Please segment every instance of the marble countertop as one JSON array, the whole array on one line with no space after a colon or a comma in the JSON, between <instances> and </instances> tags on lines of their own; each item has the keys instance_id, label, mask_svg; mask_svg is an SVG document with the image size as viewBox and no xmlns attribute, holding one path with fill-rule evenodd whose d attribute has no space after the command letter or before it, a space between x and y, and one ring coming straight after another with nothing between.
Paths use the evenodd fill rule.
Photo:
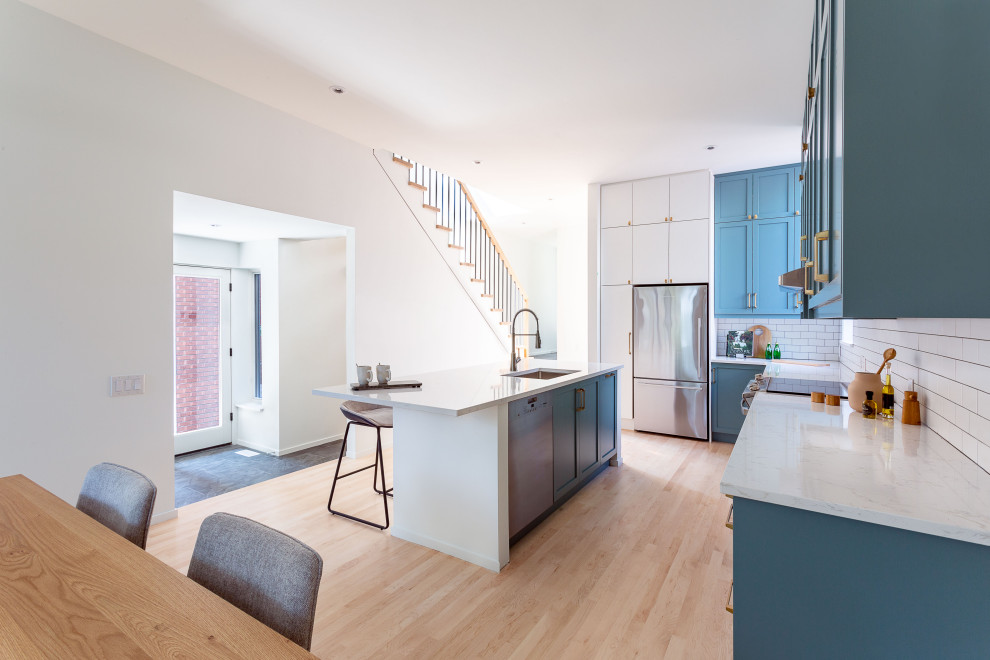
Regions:
<instances>
[{"instance_id":1,"label":"marble countertop","mask_svg":"<svg viewBox=\"0 0 990 660\"><path fill-rule=\"evenodd\" d=\"M552 390L574 382L621 369L621 364L595 363L527 358L520 362L517 371L525 371L537 368L571 370L576 372L550 380L542 380L509 376L507 365L484 365L413 375L396 373L393 380L417 380L423 383L422 388L376 391L352 391L348 383L313 389L313 395L372 403L449 415L464 415L478 410L535 394Z\"/></svg>"},{"instance_id":2,"label":"marble countertop","mask_svg":"<svg viewBox=\"0 0 990 660\"><path fill-rule=\"evenodd\" d=\"M990 546L990 475L925 426L903 426L899 421L867 420L847 406L833 407L810 403L809 397L763 393L754 400L723 475L720 491L725 494Z\"/></svg>"},{"instance_id":3,"label":"marble countertop","mask_svg":"<svg viewBox=\"0 0 990 660\"><path fill-rule=\"evenodd\" d=\"M748 357L742 359L733 357L721 356L713 356L710 361L714 363L743 364L752 364L756 365L761 364L767 364L767 360L762 358Z\"/></svg>"}]
</instances>

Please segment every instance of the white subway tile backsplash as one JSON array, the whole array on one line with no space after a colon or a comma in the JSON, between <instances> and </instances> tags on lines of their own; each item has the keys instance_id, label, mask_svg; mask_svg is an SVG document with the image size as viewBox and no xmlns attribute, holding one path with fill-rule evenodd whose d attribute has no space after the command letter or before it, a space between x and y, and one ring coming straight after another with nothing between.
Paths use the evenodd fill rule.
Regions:
<instances>
[{"instance_id":1,"label":"white subway tile backsplash","mask_svg":"<svg viewBox=\"0 0 990 660\"><path fill-rule=\"evenodd\" d=\"M851 376L851 371L878 369L884 348L894 347L898 353L892 364L892 382L896 391L895 397L899 408L905 390L913 387L918 393L922 408L922 421L985 470L990 472L990 319L880 319L853 321L852 343L841 343L839 359L845 375Z\"/></svg>"},{"instance_id":2,"label":"white subway tile backsplash","mask_svg":"<svg viewBox=\"0 0 990 660\"><path fill-rule=\"evenodd\" d=\"M716 318L716 344L718 354L724 355L726 346L725 334L731 330L744 330L754 325L763 325L769 328L772 334L772 340L780 345L782 358L791 359L812 359L818 361L838 361L840 353L839 348L839 339L841 335L840 321L833 320L769 319L771 318Z\"/></svg>"}]
</instances>

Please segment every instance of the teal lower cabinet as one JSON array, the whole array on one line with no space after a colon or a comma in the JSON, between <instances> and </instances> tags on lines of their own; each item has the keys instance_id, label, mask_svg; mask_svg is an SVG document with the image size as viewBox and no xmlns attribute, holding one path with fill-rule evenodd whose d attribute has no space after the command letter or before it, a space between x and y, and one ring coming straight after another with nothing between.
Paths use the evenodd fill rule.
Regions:
<instances>
[{"instance_id":1,"label":"teal lower cabinet","mask_svg":"<svg viewBox=\"0 0 990 660\"><path fill-rule=\"evenodd\" d=\"M740 407L741 396L747 385L756 375L764 372L765 366L761 364L712 363L711 399L712 415L712 436L714 441L734 442L745 419Z\"/></svg>"},{"instance_id":2,"label":"teal lower cabinet","mask_svg":"<svg viewBox=\"0 0 990 660\"><path fill-rule=\"evenodd\" d=\"M739 660L777 658L828 659L843 658L990 658L990 547L735 496L733 503L733 656Z\"/></svg>"},{"instance_id":3,"label":"teal lower cabinet","mask_svg":"<svg viewBox=\"0 0 990 660\"><path fill-rule=\"evenodd\" d=\"M617 450L616 424L616 387L617 371L563 387L553 392L553 489L555 502L565 499L606 466Z\"/></svg>"}]
</instances>

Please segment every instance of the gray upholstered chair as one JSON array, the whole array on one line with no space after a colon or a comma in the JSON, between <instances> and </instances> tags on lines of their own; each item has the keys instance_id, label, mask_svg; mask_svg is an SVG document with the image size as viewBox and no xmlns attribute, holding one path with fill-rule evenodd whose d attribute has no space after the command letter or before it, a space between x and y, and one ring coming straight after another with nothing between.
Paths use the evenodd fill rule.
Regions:
<instances>
[{"instance_id":1,"label":"gray upholstered chair","mask_svg":"<svg viewBox=\"0 0 990 660\"><path fill-rule=\"evenodd\" d=\"M327 505L328 512L383 530L388 528L390 524L387 497L392 495L392 488L386 488L384 463L381 439L381 428L393 428L393 411L391 407L347 400L340 407L341 412L348 420ZM374 467L373 490L382 496L384 512L384 525L333 509L332 502L338 479L355 474ZM354 424L376 429L377 437L375 460L373 464L340 475L341 462L344 455L350 427ZM378 475L381 471L382 489L378 490Z\"/></svg>"},{"instance_id":2,"label":"gray upholstered chair","mask_svg":"<svg viewBox=\"0 0 990 660\"><path fill-rule=\"evenodd\" d=\"M137 471L116 464L104 462L93 467L87 472L76 507L105 526L143 549L145 548L157 489L153 482Z\"/></svg>"},{"instance_id":3,"label":"gray upholstered chair","mask_svg":"<svg viewBox=\"0 0 990 660\"><path fill-rule=\"evenodd\" d=\"M315 550L288 535L247 518L225 513L214 513L202 522L188 570L187 576L302 647L310 650L318 591L324 561Z\"/></svg>"}]
</instances>

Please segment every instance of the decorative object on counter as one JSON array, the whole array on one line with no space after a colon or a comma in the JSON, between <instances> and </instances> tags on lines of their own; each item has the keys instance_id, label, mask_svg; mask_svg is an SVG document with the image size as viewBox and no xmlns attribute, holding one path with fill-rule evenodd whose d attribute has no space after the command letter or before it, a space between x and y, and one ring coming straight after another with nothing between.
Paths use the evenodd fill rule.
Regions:
<instances>
[{"instance_id":1,"label":"decorative object on counter","mask_svg":"<svg viewBox=\"0 0 990 660\"><path fill-rule=\"evenodd\" d=\"M369 365L356 365L357 371L358 385L363 387L369 385L373 377L372 367Z\"/></svg>"},{"instance_id":2,"label":"decorative object on counter","mask_svg":"<svg viewBox=\"0 0 990 660\"><path fill-rule=\"evenodd\" d=\"M889 419L894 419L894 398L895 392L891 382L890 364L888 361L886 367L885 381L882 390L881 396L880 413L882 417Z\"/></svg>"},{"instance_id":3,"label":"decorative object on counter","mask_svg":"<svg viewBox=\"0 0 990 660\"><path fill-rule=\"evenodd\" d=\"M766 357L766 353L772 338L772 334L769 328L763 325L753 325L747 329L753 333L753 351L751 355L754 357Z\"/></svg>"},{"instance_id":4,"label":"decorative object on counter","mask_svg":"<svg viewBox=\"0 0 990 660\"><path fill-rule=\"evenodd\" d=\"M379 385L384 386L388 384L391 379L390 365L382 365L380 362L376 367L376 378Z\"/></svg>"},{"instance_id":5,"label":"decorative object on counter","mask_svg":"<svg viewBox=\"0 0 990 660\"><path fill-rule=\"evenodd\" d=\"M837 395L827 395L825 398L825 405L832 407L837 407L841 405L841 397Z\"/></svg>"},{"instance_id":6,"label":"decorative object on counter","mask_svg":"<svg viewBox=\"0 0 990 660\"><path fill-rule=\"evenodd\" d=\"M812 403L825 403L825 394L822 392L811 392L811 399Z\"/></svg>"},{"instance_id":7,"label":"decorative object on counter","mask_svg":"<svg viewBox=\"0 0 990 660\"><path fill-rule=\"evenodd\" d=\"M753 332L749 331L728 331L727 336L726 353L727 357L733 357L740 355L743 357L749 357L753 355Z\"/></svg>"},{"instance_id":8,"label":"decorative object on counter","mask_svg":"<svg viewBox=\"0 0 990 660\"><path fill-rule=\"evenodd\" d=\"M765 348L764 355L764 359L768 361L772 360L773 358L773 354L771 346L768 344Z\"/></svg>"},{"instance_id":9,"label":"decorative object on counter","mask_svg":"<svg viewBox=\"0 0 990 660\"><path fill-rule=\"evenodd\" d=\"M871 371L869 372L856 372L852 381L848 386L848 402L850 407L857 412L861 411L867 389L874 392L881 392L883 385L880 376Z\"/></svg>"},{"instance_id":10,"label":"decorative object on counter","mask_svg":"<svg viewBox=\"0 0 990 660\"><path fill-rule=\"evenodd\" d=\"M866 398L862 405L862 414L864 418L871 419L875 419L877 416L877 404L873 399L873 391L866 391Z\"/></svg>"},{"instance_id":11,"label":"decorative object on counter","mask_svg":"<svg viewBox=\"0 0 990 660\"><path fill-rule=\"evenodd\" d=\"M779 346L780 345L776 343L774 344L773 353L773 360L777 360L781 358L781 351Z\"/></svg>"},{"instance_id":12,"label":"decorative object on counter","mask_svg":"<svg viewBox=\"0 0 990 660\"><path fill-rule=\"evenodd\" d=\"M881 364L876 373L878 376L882 372L884 368L888 363L888 362L896 357L896 350L892 348L889 348L884 351L883 356L884 360Z\"/></svg>"},{"instance_id":13,"label":"decorative object on counter","mask_svg":"<svg viewBox=\"0 0 990 660\"><path fill-rule=\"evenodd\" d=\"M384 384L378 383L367 383L363 385L359 383L351 383L349 388L353 391L380 390L405 389L422 387L422 381L391 381Z\"/></svg>"},{"instance_id":14,"label":"decorative object on counter","mask_svg":"<svg viewBox=\"0 0 990 660\"><path fill-rule=\"evenodd\" d=\"M920 412L920 403L918 399L918 395L916 391L905 391L902 407L902 423L906 425L921 425Z\"/></svg>"}]
</instances>

